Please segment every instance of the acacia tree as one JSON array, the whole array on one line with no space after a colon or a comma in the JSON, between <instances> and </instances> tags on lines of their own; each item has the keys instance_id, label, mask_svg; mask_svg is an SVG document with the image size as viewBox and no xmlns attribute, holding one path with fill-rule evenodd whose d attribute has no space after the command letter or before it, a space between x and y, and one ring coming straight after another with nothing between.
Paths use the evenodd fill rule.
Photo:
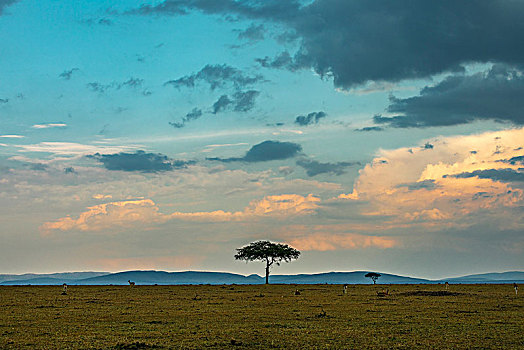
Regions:
<instances>
[{"instance_id":1,"label":"acacia tree","mask_svg":"<svg viewBox=\"0 0 524 350\"><path fill-rule=\"evenodd\" d=\"M257 241L241 248L237 248L237 254L234 256L236 260L257 261L263 261L266 263L265 272L265 283L269 285L269 274L271 266L275 263L278 267L282 261L289 262L294 259L298 259L301 252L285 244L277 243L273 243L269 241Z\"/></svg>"},{"instance_id":2,"label":"acacia tree","mask_svg":"<svg viewBox=\"0 0 524 350\"><path fill-rule=\"evenodd\" d=\"M381 274L373 272L370 272L365 275L366 278L371 278L372 281L373 279L373 283L376 284L376 280L377 281L380 276L381 278Z\"/></svg>"}]
</instances>

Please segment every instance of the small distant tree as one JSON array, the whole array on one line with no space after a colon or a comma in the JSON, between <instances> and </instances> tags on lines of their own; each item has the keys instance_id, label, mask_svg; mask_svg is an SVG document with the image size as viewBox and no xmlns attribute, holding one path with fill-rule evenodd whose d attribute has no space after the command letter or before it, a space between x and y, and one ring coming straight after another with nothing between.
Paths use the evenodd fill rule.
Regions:
<instances>
[{"instance_id":1,"label":"small distant tree","mask_svg":"<svg viewBox=\"0 0 524 350\"><path fill-rule=\"evenodd\" d=\"M373 281L374 285L380 276L381 278L381 274L373 272L370 272L365 275L366 278L369 278Z\"/></svg>"},{"instance_id":2,"label":"small distant tree","mask_svg":"<svg viewBox=\"0 0 524 350\"><path fill-rule=\"evenodd\" d=\"M257 261L264 261L266 265L265 270L265 283L269 285L269 275L271 266L275 264L279 266L282 261L289 262L294 259L298 259L301 252L285 244L277 243L273 243L269 241L258 241L249 244L249 245L237 249L237 254L234 256L236 260Z\"/></svg>"}]
</instances>

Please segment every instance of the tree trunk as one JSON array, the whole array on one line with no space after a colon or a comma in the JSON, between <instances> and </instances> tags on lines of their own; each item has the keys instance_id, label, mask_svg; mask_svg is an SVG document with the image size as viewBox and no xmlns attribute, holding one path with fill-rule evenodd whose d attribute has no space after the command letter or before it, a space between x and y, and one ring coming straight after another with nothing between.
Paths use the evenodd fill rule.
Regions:
<instances>
[{"instance_id":1,"label":"tree trunk","mask_svg":"<svg viewBox=\"0 0 524 350\"><path fill-rule=\"evenodd\" d=\"M270 265L268 260L266 263L265 275L266 273L265 277L266 275L265 283L268 284L269 284L269 275Z\"/></svg>"}]
</instances>

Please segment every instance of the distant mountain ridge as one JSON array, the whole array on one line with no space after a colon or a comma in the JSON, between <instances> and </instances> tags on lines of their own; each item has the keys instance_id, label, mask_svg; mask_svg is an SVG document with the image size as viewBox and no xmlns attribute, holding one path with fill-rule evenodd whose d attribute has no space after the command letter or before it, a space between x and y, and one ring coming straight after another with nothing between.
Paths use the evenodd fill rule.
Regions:
<instances>
[{"instance_id":1,"label":"distant mountain ridge","mask_svg":"<svg viewBox=\"0 0 524 350\"><path fill-rule=\"evenodd\" d=\"M485 282L494 283L501 281L516 281L514 282L520 281L520 282L524 281L524 272L516 271L507 271L509 272L495 273L488 273L468 275L460 277L450 278L446 280L450 282L461 281L469 281L469 283L475 283L473 282L481 283Z\"/></svg>"},{"instance_id":2,"label":"distant mountain ridge","mask_svg":"<svg viewBox=\"0 0 524 350\"><path fill-rule=\"evenodd\" d=\"M60 280L64 279L71 280L75 280L82 279L104 275L110 274L110 272L66 272L62 273L36 274L32 273L20 274L0 274L0 283L6 281L27 280L45 278L55 278Z\"/></svg>"},{"instance_id":3,"label":"distant mountain ridge","mask_svg":"<svg viewBox=\"0 0 524 350\"><path fill-rule=\"evenodd\" d=\"M126 285L129 279L139 285L150 285L215 284L264 284L265 278L255 274L247 276L232 273L220 272L190 271L176 272L156 271L127 271L114 273L102 272L77 272L45 274L0 275L0 285L60 285L64 283L71 285ZM432 280L382 273L378 281L379 284L430 284L447 282L452 283L524 283L524 272L518 271L478 274L438 280ZM354 271L352 272L332 272L312 274L282 275L270 275L270 283L293 284L371 284L370 279L363 277L370 271Z\"/></svg>"}]
</instances>

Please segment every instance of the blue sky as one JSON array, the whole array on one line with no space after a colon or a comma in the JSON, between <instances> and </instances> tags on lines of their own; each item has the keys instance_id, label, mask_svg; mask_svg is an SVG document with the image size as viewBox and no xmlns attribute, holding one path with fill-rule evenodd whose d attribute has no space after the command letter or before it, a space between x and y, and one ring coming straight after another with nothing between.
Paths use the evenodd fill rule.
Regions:
<instances>
[{"instance_id":1,"label":"blue sky","mask_svg":"<svg viewBox=\"0 0 524 350\"><path fill-rule=\"evenodd\" d=\"M523 269L524 133L522 112L524 87L522 43L524 4L519 1L413 3L409 1L253 1L215 0L117 1L64 1L0 0L0 217L2 221L0 260L4 273L86 270L120 271L129 269L206 270L258 273L261 267L233 261L234 249L260 238L289 243L304 252L298 261L278 268L278 273L299 273L364 269L426 277L443 277L460 274Z\"/></svg>"}]
</instances>

